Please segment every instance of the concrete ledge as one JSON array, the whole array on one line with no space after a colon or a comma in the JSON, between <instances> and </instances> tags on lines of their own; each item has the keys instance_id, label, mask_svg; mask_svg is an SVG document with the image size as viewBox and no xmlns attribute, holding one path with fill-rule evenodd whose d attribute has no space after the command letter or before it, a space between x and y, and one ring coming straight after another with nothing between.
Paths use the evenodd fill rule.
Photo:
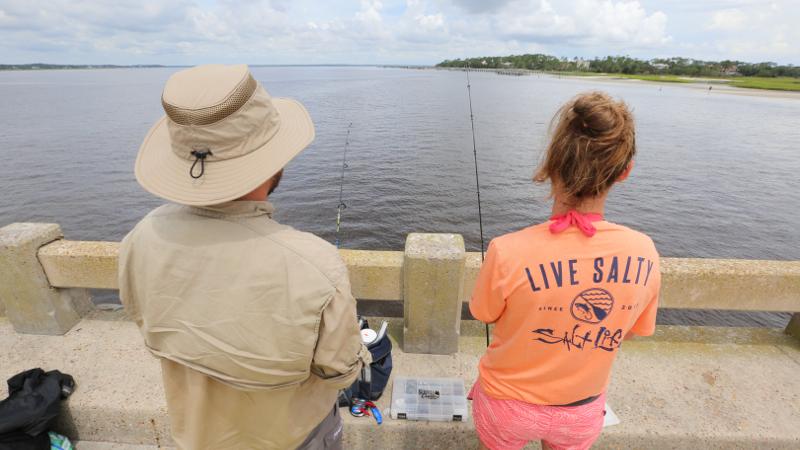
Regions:
<instances>
[{"instance_id":1,"label":"concrete ledge","mask_svg":"<svg viewBox=\"0 0 800 450\"><path fill-rule=\"evenodd\" d=\"M476 283L478 274L483 262L481 257L481 253L477 252L467 252L465 264L464 287L464 291L462 294L463 300L466 304L469 302Z\"/></svg>"},{"instance_id":2,"label":"concrete ledge","mask_svg":"<svg viewBox=\"0 0 800 450\"><path fill-rule=\"evenodd\" d=\"M759 448L794 449L800 446L800 344L780 330L672 327L660 327L655 337L627 342L617 361L608 400L623 422L605 430L596 448ZM171 446L158 362L144 350L136 325L128 321L84 320L63 337L16 334L6 319L0 319L0 364L0 381L22 370L38 366L48 369L59 369L75 376L78 384L60 429L73 439L135 445ZM475 447L473 423L425 423L389 420L390 389L378 403L388 420L379 428L369 419L346 416L345 435L347 449L406 448L446 449ZM482 324L462 321L460 352L454 355L408 355L395 346L395 375L460 376L470 385L475 381L477 362L483 351ZM402 320L393 320L389 329L392 336L402 338Z\"/></svg>"},{"instance_id":3,"label":"concrete ledge","mask_svg":"<svg viewBox=\"0 0 800 450\"><path fill-rule=\"evenodd\" d=\"M117 277L118 265L119 243L114 242L74 241L58 240L39 249L38 256L52 287L73 287L107 289L118 289Z\"/></svg>"},{"instance_id":4,"label":"concrete ledge","mask_svg":"<svg viewBox=\"0 0 800 450\"><path fill-rule=\"evenodd\" d=\"M780 261L662 258L662 307L670 308L800 312L800 261ZM61 288L78 287L117 289L117 262L118 244L111 242L88 242L60 240L44 246L39 251L39 259L52 286ZM376 300L401 300L403 296L403 251L392 251L339 250L349 269L354 295L358 298ZM467 252L462 301L469 301L481 263L480 252Z\"/></svg>"},{"instance_id":5,"label":"concrete ledge","mask_svg":"<svg viewBox=\"0 0 800 450\"><path fill-rule=\"evenodd\" d=\"M117 277L119 242L75 241L58 240L42 247L38 252L38 256L52 287L63 288L76 287L106 289L118 289ZM402 300L402 278L403 252L389 251L339 250L341 255L348 267L354 295L358 298L374 300Z\"/></svg>"},{"instance_id":6,"label":"concrete ledge","mask_svg":"<svg viewBox=\"0 0 800 450\"><path fill-rule=\"evenodd\" d=\"M403 266L404 256L403 252L396 251L339 250L340 253L348 268L352 290L355 297L363 299L376 300L398 300L403 298Z\"/></svg>"},{"instance_id":7,"label":"concrete ledge","mask_svg":"<svg viewBox=\"0 0 800 450\"><path fill-rule=\"evenodd\" d=\"M800 261L733 260L684 258L662 258L662 293L663 305L670 308L747 310L752 311L778 311L795 312L800 311Z\"/></svg>"}]
</instances>

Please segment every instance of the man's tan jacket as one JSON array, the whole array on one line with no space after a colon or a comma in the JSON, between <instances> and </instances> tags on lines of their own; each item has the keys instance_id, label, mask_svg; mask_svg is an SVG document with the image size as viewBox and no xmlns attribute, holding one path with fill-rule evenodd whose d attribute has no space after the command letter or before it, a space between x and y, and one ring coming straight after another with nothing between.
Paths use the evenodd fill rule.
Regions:
<instances>
[{"instance_id":1,"label":"man's tan jacket","mask_svg":"<svg viewBox=\"0 0 800 450\"><path fill-rule=\"evenodd\" d=\"M269 203L237 201L211 207L163 206L148 214L123 240L120 252L119 283L121 301L140 329L147 347L161 362L173 437L180 449L290 449L298 446L335 406L338 390L350 385L371 357L361 342L356 319L356 303L351 294L347 271L335 248L317 237L271 220L272 207Z\"/></svg>"}]
</instances>

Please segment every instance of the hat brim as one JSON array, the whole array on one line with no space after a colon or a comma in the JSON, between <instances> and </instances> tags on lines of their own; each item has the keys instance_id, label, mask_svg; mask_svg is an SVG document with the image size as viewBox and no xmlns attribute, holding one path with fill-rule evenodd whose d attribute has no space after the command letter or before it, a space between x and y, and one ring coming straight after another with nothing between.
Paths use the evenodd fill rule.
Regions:
<instances>
[{"instance_id":1,"label":"hat brim","mask_svg":"<svg viewBox=\"0 0 800 450\"><path fill-rule=\"evenodd\" d=\"M226 160L205 162L205 171L202 177L194 180L190 175L190 169L195 161L182 158L172 151L166 116L162 117L149 131L140 148L135 165L135 176L140 185L150 193L176 203L199 206L219 204L239 198L252 191L279 171L312 142L315 136L314 125L306 109L296 100L285 98L273 98L272 103L280 114L281 122L278 132L263 146L245 155Z\"/></svg>"}]
</instances>

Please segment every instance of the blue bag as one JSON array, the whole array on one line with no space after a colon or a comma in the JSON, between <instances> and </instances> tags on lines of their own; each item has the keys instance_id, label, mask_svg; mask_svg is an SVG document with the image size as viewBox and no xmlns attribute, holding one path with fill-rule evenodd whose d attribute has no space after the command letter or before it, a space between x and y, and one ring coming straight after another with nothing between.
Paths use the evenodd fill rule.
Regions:
<instances>
[{"instance_id":1,"label":"blue bag","mask_svg":"<svg viewBox=\"0 0 800 450\"><path fill-rule=\"evenodd\" d=\"M339 401L339 406L351 406L354 398L373 401L379 399L382 395L388 383L393 366L391 353L392 349L392 343L387 333L378 340L367 345L367 348L370 352L372 356L372 362L369 367L369 375L359 377L350 387L342 391ZM363 320L362 329L368 328L369 326L366 320Z\"/></svg>"}]
</instances>

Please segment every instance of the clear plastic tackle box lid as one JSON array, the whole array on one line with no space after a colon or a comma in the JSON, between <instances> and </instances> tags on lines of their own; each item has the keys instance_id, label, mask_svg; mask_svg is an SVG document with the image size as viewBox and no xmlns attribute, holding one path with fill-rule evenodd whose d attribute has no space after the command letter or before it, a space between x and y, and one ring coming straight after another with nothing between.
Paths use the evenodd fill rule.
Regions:
<instances>
[{"instance_id":1,"label":"clear plastic tackle box lid","mask_svg":"<svg viewBox=\"0 0 800 450\"><path fill-rule=\"evenodd\" d=\"M391 415L392 419L402 419L426 421L466 421L468 417L468 412L464 382L461 378L442 378L396 377L394 381L392 392Z\"/></svg>"}]
</instances>

